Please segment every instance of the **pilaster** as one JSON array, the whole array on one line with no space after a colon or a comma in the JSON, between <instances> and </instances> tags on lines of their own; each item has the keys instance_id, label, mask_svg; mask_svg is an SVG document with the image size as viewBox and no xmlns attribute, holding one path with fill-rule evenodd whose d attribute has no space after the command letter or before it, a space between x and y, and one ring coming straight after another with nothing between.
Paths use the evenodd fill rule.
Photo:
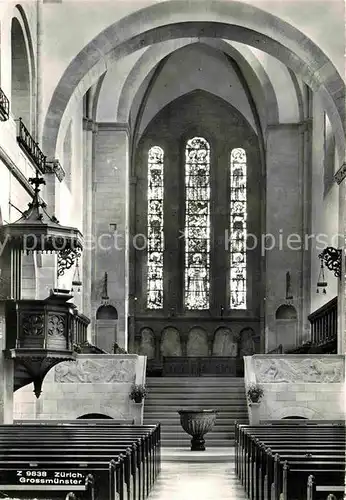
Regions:
<instances>
[{"instance_id":1,"label":"pilaster","mask_svg":"<svg viewBox=\"0 0 346 500\"><path fill-rule=\"evenodd\" d=\"M95 152L93 170L93 213L92 232L93 236L92 267L92 273L94 281L94 291L92 308L95 312L100 304L100 287L105 271L108 275L108 288L109 302L117 309L118 317L117 344L127 350L128 344L128 307L129 285L129 271L128 267L129 257L129 148L128 128L123 124L114 123L99 123L97 132L95 136Z\"/></svg>"}]
</instances>

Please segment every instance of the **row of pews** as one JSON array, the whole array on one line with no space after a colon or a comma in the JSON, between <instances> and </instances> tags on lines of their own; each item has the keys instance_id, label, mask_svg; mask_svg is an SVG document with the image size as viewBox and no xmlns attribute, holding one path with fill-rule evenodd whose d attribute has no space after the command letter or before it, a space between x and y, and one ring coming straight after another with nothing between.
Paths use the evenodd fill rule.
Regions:
<instances>
[{"instance_id":1,"label":"row of pews","mask_svg":"<svg viewBox=\"0 0 346 500\"><path fill-rule=\"evenodd\" d=\"M75 500L146 500L160 471L161 463L161 446L160 425L123 425L114 423L110 420L103 420L93 424L82 420L76 424L40 425L39 423L31 425L0 425L0 498L14 499Z\"/></svg>"},{"instance_id":2,"label":"row of pews","mask_svg":"<svg viewBox=\"0 0 346 500\"><path fill-rule=\"evenodd\" d=\"M257 426L235 424L235 465L236 473L243 485L250 500L318 500L335 499L340 500L344 498L345 464L345 427L344 423L327 424L305 421L304 424L291 423L283 424L274 423Z\"/></svg>"}]
</instances>

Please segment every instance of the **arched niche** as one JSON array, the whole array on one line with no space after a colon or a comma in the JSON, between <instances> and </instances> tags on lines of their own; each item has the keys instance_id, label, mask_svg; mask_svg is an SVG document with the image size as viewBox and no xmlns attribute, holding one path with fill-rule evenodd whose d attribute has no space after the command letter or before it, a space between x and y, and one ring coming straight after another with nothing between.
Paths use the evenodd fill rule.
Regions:
<instances>
[{"instance_id":1,"label":"arched niche","mask_svg":"<svg viewBox=\"0 0 346 500\"><path fill-rule=\"evenodd\" d=\"M11 52L12 56L11 65L11 109L12 113L17 120L21 116L26 127L31 131L32 127L31 89L32 87L30 65L30 58L23 28L18 18L14 17L12 20L11 29Z\"/></svg>"},{"instance_id":2,"label":"arched niche","mask_svg":"<svg viewBox=\"0 0 346 500\"><path fill-rule=\"evenodd\" d=\"M254 330L249 327L245 327L247 328L242 329L239 335L239 354L241 358L244 356L251 356L257 352L257 347L259 339Z\"/></svg>"},{"instance_id":3,"label":"arched niche","mask_svg":"<svg viewBox=\"0 0 346 500\"><path fill-rule=\"evenodd\" d=\"M276 315L275 313L276 320L297 320L297 312L293 305L282 304L276 311Z\"/></svg>"},{"instance_id":4,"label":"arched niche","mask_svg":"<svg viewBox=\"0 0 346 500\"><path fill-rule=\"evenodd\" d=\"M208 343L208 339L206 331L202 328L198 327L194 327L188 332L187 351L187 356L192 357L203 357L209 355Z\"/></svg>"},{"instance_id":5,"label":"arched niche","mask_svg":"<svg viewBox=\"0 0 346 500\"><path fill-rule=\"evenodd\" d=\"M155 358L155 336L153 330L147 327L146 327L141 330L140 335L140 341L139 345L138 354L145 356L147 356L147 359L150 360Z\"/></svg>"},{"instance_id":6,"label":"arched niche","mask_svg":"<svg viewBox=\"0 0 346 500\"><path fill-rule=\"evenodd\" d=\"M298 320L297 312L294 306L287 304L283 304L278 307L275 314L276 324L276 342L277 346L282 345L284 350L296 347Z\"/></svg>"},{"instance_id":7,"label":"arched niche","mask_svg":"<svg viewBox=\"0 0 346 500\"><path fill-rule=\"evenodd\" d=\"M117 340L117 327L118 313L115 307L109 304L103 305L98 308L96 314L96 346L108 352L112 353L114 344Z\"/></svg>"},{"instance_id":8,"label":"arched niche","mask_svg":"<svg viewBox=\"0 0 346 500\"><path fill-rule=\"evenodd\" d=\"M307 417L302 416L298 416L294 415L295 416L286 416L281 419L296 420L307 420Z\"/></svg>"},{"instance_id":9,"label":"arched niche","mask_svg":"<svg viewBox=\"0 0 346 500\"><path fill-rule=\"evenodd\" d=\"M113 418L107 415L98 413L88 413L90 414L85 414L81 416L77 417L77 419L113 419Z\"/></svg>"},{"instance_id":10,"label":"arched niche","mask_svg":"<svg viewBox=\"0 0 346 500\"><path fill-rule=\"evenodd\" d=\"M236 357L238 352L238 340L236 335L228 328L224 327L220 327L215 331L213 345L213 353L212 351L213 356L219 356Z\"/></svg>"},{"instance_id":11,"label":"arched niche","mask_svg":"<svg viewBox=\"0 0 346 500\"><path fill-rule=\"evenodd\" d=\"M182 351L180 335L179 331L173 327L166 327L162 332L161 337L161 341L160 350L161 356L165 357L182 356Z\"/></svg>"}]
</instances>

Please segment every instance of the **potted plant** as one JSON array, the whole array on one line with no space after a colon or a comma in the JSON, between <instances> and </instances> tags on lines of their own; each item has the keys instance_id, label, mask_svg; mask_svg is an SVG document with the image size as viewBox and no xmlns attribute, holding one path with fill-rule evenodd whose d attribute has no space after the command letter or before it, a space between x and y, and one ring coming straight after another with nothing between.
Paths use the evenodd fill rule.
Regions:
<instances>
[{"instance_id":1,"label":"potted plant","mask_svg":"<svg viewBox=\"0 0 346 500\"><path fill-rule=\"evenodd\" d=\"M131 388L130 396L129 396L131 400L132 400L136 403L142 403L143 400L147 394L147 391L145 386L140 384L133 384Z\"/></svg>"},{"instance_id":2,"label":"potted plant","mask_svg":"<svg viewBox=\"0 0 346 500\"><path fill-rule=\"evenodd\" d=\"M263 389L260 385L256 384L250 384L247 390L247 397L249 404L249 417L250 425L259 425L260 421L260 402L262 398L264 393Z\"/></svg>"}]
</instances>

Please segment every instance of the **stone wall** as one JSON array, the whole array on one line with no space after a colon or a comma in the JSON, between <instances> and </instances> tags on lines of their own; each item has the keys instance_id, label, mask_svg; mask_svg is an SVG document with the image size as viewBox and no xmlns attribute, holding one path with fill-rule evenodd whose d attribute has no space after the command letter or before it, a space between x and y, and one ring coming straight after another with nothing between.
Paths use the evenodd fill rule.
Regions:
<instances>
[{"instance_id":1,"label":"stone wall","mask_svg":"<svg viewBox=\"0 0 346 500\"><path fill-rule=\"evenodd\" d=\"M244 358L246 388L249 384L258 383L264 388L264 394L260 408L261 420L281 419L288 417L301 417L318 420L345 419L345 358L340 355L256 355Z\"/></svg>"},{"instance_id":2,"label":"stone wall","mask_svg":"<svg viewBox=\"0 0 346 500\"><path fill-rule=\"evenodd\" d=\"M84 415L94 413L102 414L117 419L133 419L138 424L142 423L143 415L143 404L135 404L128 398L132 383L145 384L146 359L144 356L130 355L78 355L76 362L64 362L59 364L49 372L43 384L42 393L38 401L34 395L32 384L22 388L14 393L14 420L38 419L47 420L62 420L75 419Z\"/></svg>"}]
</instances>

